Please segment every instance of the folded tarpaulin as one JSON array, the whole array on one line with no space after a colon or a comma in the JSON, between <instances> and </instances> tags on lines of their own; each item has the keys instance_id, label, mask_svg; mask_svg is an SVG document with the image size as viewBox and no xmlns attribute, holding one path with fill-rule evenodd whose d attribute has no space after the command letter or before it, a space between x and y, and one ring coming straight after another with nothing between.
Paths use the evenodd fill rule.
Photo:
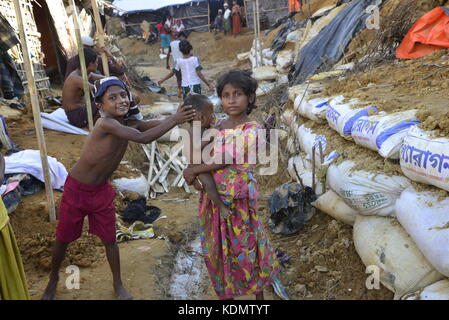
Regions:
<instances>
[{"instance_id":1,"label":"folded tarpaulin","mask_svg":"<svg viewBox=\"0 0 449 320\"><path fill-rule=\"evenodd\" d=\"M300 51L298 58L289 75L290 85L300 84L315 73L329 71L342 57L351 40L362 30L366 27L366 22L372 12L366 8L378 4L379 0L353 0L325 27L306 45Z\"/></svg>"},{"instance_id":2,"label":"folded tarpaulin","mask_svg":"<svg viewBox=\"0 0 449 320\"><path fill-rule=\"evenodd\" d=\"M63 108L58 108L57 110L51 113L45 113L41 112L42 122L43 127L52 130L69 133L83 135L87 135L90 133L83 129L73 126L68 120L65 112Z\"/></svg>"},{"instance_id":3,"label":"folded tarpaulin","mask_svg":"<svg viewBox=\"0 0 449 320\"><path fill-rule=\"evenodd\" d=\"M409 31L400 45L397 49L396 53L396 57L400 59L411 59L425 56L437 50L449 48L449 8L445 7L437 7L420 18Z\"/></svg>"},{"instance_id":4,"label":"folded tarpaulin","mask_svg":"<svg viewBox=\"0 0 449 320\"><path fill-rule=\"evenodd\" d=\"M24 150L13 154L5 158L5 174L26 173L31 175L45 183L44 179L40 154L40 150ZM50 176L53 189L62 189L68 174L66 169L63 164L58 161L53 157L47 156Z\"/></svg>"}]
</instances>

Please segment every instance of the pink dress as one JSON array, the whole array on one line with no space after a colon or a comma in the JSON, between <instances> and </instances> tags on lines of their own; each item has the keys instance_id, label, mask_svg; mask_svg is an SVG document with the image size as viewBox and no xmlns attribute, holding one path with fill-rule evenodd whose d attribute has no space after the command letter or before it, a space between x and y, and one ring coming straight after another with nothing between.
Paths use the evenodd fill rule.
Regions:
<instances>
[{"instance_id":1,"label":"pink dress","mask_svg":"<svg viewBox=\"0 0 449 320\"><path fill-rule=\"evenodd\" d=\"M226 220L221 219L218 208L208 198L206 193L201 193L199 205L200 233L204 258L214 289L220 299L229 299L243 295L256 294L262 292L263 288L271 284L272 277L280 271L280 266L276 256L268 240L257 212L258 184L254 177L255 164L248 164L249 149L257 147L258 131L262 127L255 122L248 122L238 126L233 130L221 130L214 143L214 152L221 154L226 152L233 156L233 164L229 165L223 169L212 172L219 193L223 201L233 210L233 214ZM236 148L236 145L240 146L233 137L243 138L245 148ZM240 156L235 150L243 150L244 163L238 165Z\"/></svg>"}]
</instances>

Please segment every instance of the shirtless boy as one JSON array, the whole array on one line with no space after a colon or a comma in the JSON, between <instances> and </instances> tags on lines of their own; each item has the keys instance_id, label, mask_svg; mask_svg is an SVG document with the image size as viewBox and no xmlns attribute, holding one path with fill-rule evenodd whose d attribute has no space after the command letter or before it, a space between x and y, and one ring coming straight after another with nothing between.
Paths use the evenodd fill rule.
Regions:
<instances>
[{"instance_id":1,"label":"shirtless boy","mask_svg":"<svg viewBox=\"0 0 449 320\"><path fill-rule=\"evenodd\" d=\"M60 266L64 258L68 244L81 236L84 217L89 216L89 232L99 237L105 246L107 258L112 271L114 291L118 299L133 299L123 286L120 273L119 249L116 243L115 212L113 201L115 196L115 192L108 180L113 172L120 163L130 141L147 144L161 136L177 125L194 119L195 111L188 107L180 106L177 113L162 121L134 121L130 127L125 120L130 104L129 91L122 81L115 77L109 77L96 82L95 99L101 116L97 121L91 133L87 138L79 160L72 168L66 181L60 206L59 221L56 232L56 238L53 252L50 279L42 299L54 299L59 278L58 274Z\"/></svg>"},{"instance_id":2,"label":"shirtless boy","mask_svg":"<svg viewBox=\"0 0 449 320\"><path fill-rule=\"evenodd\" d=\"M72 72L66 79L64 83L62 96L64 109L68 119L71 124L77 127L86 127L88 122L86 105L84 95L83 78L78 59L77 69ZM93 92L93 85L90 83L105 77L94 73L97 69L98 56L96 51L90 48L84 48L84 52L87 71L89 78L89 87ZM92 114L95 120L98 118L98 110L92 98L91 100Z\"/></svg>"},{"instance_id":3,"label":"shirtless boy","mask_svg":"<svg viewBox=\"0 0 449 320\"><path fill-rule=\"evenodd\" d=\"M193 154L201 155L203 149L210 141L200 143L202 144L194 143L193 128L194 125L200 123L201 129L201 137L205 130L209 129L214 121L213 106L210 100L206 96L197 94L187 96L187 97L184 101L184 106L191 106L196 111L196 115L193 121L194 121L189 128L190 145L188 157L189 159L189 168L192 168L197 165L202 163L194 164L193 162L194 158ZM228 207L222 201L217 190L212 174L210 172L199 174L194 183L195 188L198 190L204 190L207 194L209 198L220 210L220 215L225 219L232 213Z\"/></svg>"}]
</instances>

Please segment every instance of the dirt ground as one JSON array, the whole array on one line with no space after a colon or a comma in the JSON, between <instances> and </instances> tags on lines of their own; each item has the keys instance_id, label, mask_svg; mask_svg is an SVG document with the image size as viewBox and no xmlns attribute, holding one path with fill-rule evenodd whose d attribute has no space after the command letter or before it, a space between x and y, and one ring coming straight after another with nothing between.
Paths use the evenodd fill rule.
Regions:
<instances>
[{"instance_id":1,"label":"dirt ground","mask_svg":"<svg viewBox=\"0 0 449 320\"><path fill-rule=\"evenodd\" d=\"M266 229L274 248L283 251L292 258L283 267L281 278L291 299L360 299L381 300L393 298L393 293L383 287L379 290L368 290L365 286L365 268L354 248L351 228L318 211L299 233L291 236L274 235ZM154 222L155 239L137 240L120 243L121 266L124 283L136 299L177 299L169 289L173 284L172 276L179 252L186 252L193 257L200 258L192 243L198 236L197 203L199 197L195 194L188 195L180 190L172 190L168 195L149 201L149 204L159 207L166 218ZM39 299L46 285L56 224L48 221L44 191L25 197L11 216L11 220L19 245L32 299ZM87 234L87 225L83 236L70 246L60 275L61 281L58 288L58 298L72 300L114 299L111 276L102 244L96 237ZM418 94L413 88L433 80L444 81L445 68L405 62L401 64L380 67L376 75L351 75L345 80L329 84L327 94L358 92L357 88L374 84L418 80L406 89L396 93L397 86L364 90L359 93L367 102L376 101L386 110L396 110L405 103L413 106ZM208 79L216 80L219 73L231 67L249 67L236 62L236 54L247 51L251 48L252 36L249 32L239 37L215 37L209 33L193 33L190 39L194 47L194 54L199 56L205 69L204 73ZM147 45L140 41L128 39L117 39L118 43L130 66L139 73L148 75L155 82L166 75L165 61L159 60L159 44ZM48 154L58 159L69 169L78 159L85 137L45 130ZM7 122L12 140L22 148L37 149L37 141L30 112L21 118ZM258 177L261 186L260 213L266 226L269 217L267 199L276 187L290 181L283 165L288 159L284 153L281 157L280 171L273 177ZM131 144L124 159L133 167L139 169L146 175L146 159L140 147L135 144ZM190 297L197 299L217 299L204 268L194 294ZM81 288L77 290L68 290L63 283L66 278L65 266L76 265L81 268ZM259 108L252 116L259 121L275 110L272 99L259 100ZM151 104L157 101L179 101L178 98L146 93L142 104ZM123 163L114 174L113 178L134 176L139 173ZM120 214L134 195L118 193L115 203ZM443 109L444 101L430 83L427 98L429 103L439 103ZM170 79L165 85L168 91L174 91L176 87L175 79ZM270 287L265 292L267 299L279 299ZM177 203L163 200L186 197L186 201ZM445 59L434 56L428 63L439 63ZM434 78L419 80L424 76L438 70ZM54 192L56 204L60 202L61 192ZM312 8L321 8L316 0L311 2ZM410 70L410 79L403 75L405 69ZM332 5L336 1L326 1L322 6ZM255 297L241 297L251 299Z\"/></svg>"}]
</instances>

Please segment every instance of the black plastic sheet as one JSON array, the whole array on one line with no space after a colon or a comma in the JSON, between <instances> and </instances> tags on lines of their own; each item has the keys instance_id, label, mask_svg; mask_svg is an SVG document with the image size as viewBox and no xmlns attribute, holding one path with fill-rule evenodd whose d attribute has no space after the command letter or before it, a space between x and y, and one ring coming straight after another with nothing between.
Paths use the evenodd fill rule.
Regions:
<instances>
[{"instance_id":1,"label":"black plastic sheet","mask_svg":"<svg viewBox=\"0 0 449 320\"><path fill-rule=\"evenodd\" d=\"M289 76L290 85L294 85L302 83L309 77L316 73L328 71L343 57L344 53L352 39L362 30L366 27L366 21L370 14L365 10L368 6L377 4L378 0L353 0L315 37L305 46L301 50L299 54L298 59L291 69Z\"/></svg>"},{"instance_id":2,"label":"black plastic sheet","mask_svg":"<svg viewBox=\"0 0 449 320\"><path fill-rule=\"evenodd\" d=\"M315 212L315 210L310 203L316 200L316 196L313 190L309 187L307 187L303 190L300 184L296 183L290 183L279 186L271 195L268 200L270 211L270 219L268 224L270 229L273 233L286 235L294 233L302 229L306 222L310 220Z\"/></svg>"}]
</instances>

